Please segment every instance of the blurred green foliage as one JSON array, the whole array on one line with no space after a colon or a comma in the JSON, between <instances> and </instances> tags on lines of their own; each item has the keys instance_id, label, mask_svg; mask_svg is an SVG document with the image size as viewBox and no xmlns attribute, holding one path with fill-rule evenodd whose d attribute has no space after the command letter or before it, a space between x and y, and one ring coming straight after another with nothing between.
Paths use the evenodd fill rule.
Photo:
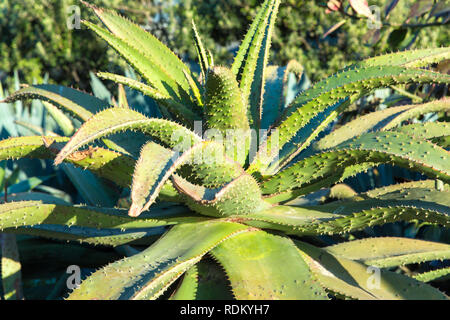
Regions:
<instances>
[{"instance_id":1,"label":"blurred green foliage","mask_svg":"<svg viewBox=\"0 0 450 320\"><path fill-rule=\"evenodd\" d=\"M0 7L0 80L11 88L14 70L19 70L21 80L27 83L42 82L44 75L48 73L50 82L66 85L72 85L86 89L89 82L89 70L108 69L111 65L111 61L116 61L115 56L105 43L83 28L71 30L67 25L68 21L73 22L72 16L75 12L71 6L76 5L81 9L81 17L86 19L89 12L78 0L1 0ZM98 5L116 9L132 18L144 19L148 16L153 15L152 8L148 1L124 0L90 0L89 2Z\"/></svg>"},{"instance_id":2,"label":"blurred green foliage","mask_svg":"<svg viewBox=\"0 0 450 320\"><path fill-rule=\"evenodd\" d=\"M385 0L370 0L369 5L379 6L382 22L393 26L384 25L379 31L368 28L368 21L363 17L355 18L336 11L326 13L326 0L284 0L281 5L273 45L271 61L275 64L284 65L291 59L296 59L304 65L312 80L317 80L336 71L341 67L361 58L399 49L439 46L446 43L450 37L449 25L400 28L402 24L424 24L445 22L449 15L448 0L401 1ZM89 75L87 71L107 70L114 71L124 66L106 44L84 28L71 31L67 26L67 21L73 13L69 6L80 5L82 18L89 19L88 13L78 0L1 0L0 5L0 81L11 87L13 70L19 70L21 79L26 83L41 82L45 74L49 73L49 82L73 86L89 90ZM177 48L177 53L189 62L197 60L191 32L191 18L195 20L206 45L213 53L218 64L229 63L254 16L261 0L209 0L205 1L191 0L89 0L90 3L116 10L139 24L173 48ZM342 2L342 8L346 14L355 15L347 0L333 0ZM345 19L346 21L338 29L324 37L325 32ZM392 11L387 15L387 8L391 5Z\"/></svg>"}]
</instances>

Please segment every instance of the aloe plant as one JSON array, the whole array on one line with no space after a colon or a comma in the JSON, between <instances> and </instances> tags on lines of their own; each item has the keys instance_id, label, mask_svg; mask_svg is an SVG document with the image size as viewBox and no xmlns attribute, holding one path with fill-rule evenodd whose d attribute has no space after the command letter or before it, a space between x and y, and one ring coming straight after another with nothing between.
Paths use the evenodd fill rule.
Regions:
<instances>
[{"instance_id":1,"label":"aloe plant","mask_svg":"<svg viewBox=\"0 0 450 320\"><path fill-rule=\"evenodd\" d=\"M286 101L286 74L293 70L303 71L294 63L286 68L268 67L271 38L280 0L266 0L245 37L231 67L215 66L211 52L204 46L197 31L194 38L202 73L198 78L177 56L150 34L112 11L88 5L100 19L106 28L84 21L86 25L112 46L140 75L143 81L108 73L100 73L101 77L140 91L157 101L162 117L150 118L122 104L112 107L103 101L80 91L59 86L39 85L25 87L7 98L6 103L30 97L47 101L83 123L70 138L45 136L9 138L0 142L0 159L15 158L55 159L55 165L70 163L131 190L130 208L113 208L101 205L69 206L41 199L0 204L0 228L4 231L110 246L129 244L148 245L145 249L97 270L69 295L68 299L193 299L214 291L218 282L205 280L205 269L213 276L217 267L207 256L222 266L235 299L327 299L332 298L373 299L448 299L446 295L425 282L448 275L448 268L425 274L405 274L393 272L393 268L409 264L449 258L450 245L413 239L385 237L340 242L330 246L321 245L319 236L348 234L370 227L398 221L418 221L448 227L450 222L448 140L449 125L445 122L401 127L404 120L433 111L448 111L450 100L444 99L421 105L402 106L372 113L326 135L320 135L347 107L376 88L399 84L420 83L450 83L450 76L422 68L450 56L450 48L425 49L388 54L358 62L304 90L291 101ZM390 186L360 194L339 188L339 182L371 167L388 163L427 175L429 180ZM318 205L298 205L291 202L299 197L332 186L335 197L342 200ZM222 139L229 132L234 133L231 145Z\"/></svg>"}]
</instances>

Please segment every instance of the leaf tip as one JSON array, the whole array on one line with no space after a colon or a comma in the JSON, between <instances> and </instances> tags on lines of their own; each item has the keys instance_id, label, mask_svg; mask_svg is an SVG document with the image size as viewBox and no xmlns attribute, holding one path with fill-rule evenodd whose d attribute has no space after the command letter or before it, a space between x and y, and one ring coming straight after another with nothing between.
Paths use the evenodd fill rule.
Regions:
<instances>
[{"instance_id":1,"label":"leaf tip","mask_svg":"<svg viewBox=\"0 0 450 320\"><path fill-rule=\"evenodd\" d=\"M132 203L130 207L128 215L131 217L138 217L142 212L142 208L136 204L134 203Z\"/></svg>"}]
</instances>

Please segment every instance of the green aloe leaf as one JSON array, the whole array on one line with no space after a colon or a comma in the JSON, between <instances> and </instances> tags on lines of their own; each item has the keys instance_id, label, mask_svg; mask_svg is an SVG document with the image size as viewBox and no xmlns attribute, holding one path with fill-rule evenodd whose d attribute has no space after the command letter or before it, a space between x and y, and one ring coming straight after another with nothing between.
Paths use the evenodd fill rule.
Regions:
<instances>
[{"instance_id":1,"label":"green aloe leaf","mask_svg":"<svg viewBox=\"0 0 450 320\"><path fill-rule=\"evenodd\" d=\"M222 145L209 141L196 144L182 154L169 150L151 141L143 147L133 175L133 181L131 191L132 204L129 213L132 216L137 216L142 212L149 209L170 177L185 164L192 175L195 171L199 177L205 171L205 178L202 182L202 186L212 184L214 179L220 185L224 184L229 182L243 173L242 169L233 162L223 158L224 151ZM217 159L206 156L214 154L214 151L219 153ZM196 158L199 154L202 158Z\"/></svg>"},{"instance_id":2,"label":"green aloe leaf","mask_svg":"<svg viewBox=\"0 0 450 320\"><path fill-rule=\"evenodd\" d=\"M382 237L378 238L369 238L346 242L324 248L328 252L334 255L353 260L357 260L369 265L384 268L397 266L434 260L439 260L450 259L450 245L434 242L415 239L388 237Z\"/></svg>"},{"instance_id":3,"label":"green aloe leaf","mask_svg":"<svg viewBox=\"0 0 450 320\"><path fill-rule=\"evenodd\" d=\"M10 194L8 196L8 202L31 201L41 201L42 203L62 205L70 206L72 204L71 203L59 197L45 193L32 191L33 192L25 192Z\"/></svg>"},{"instance_id":4,"label":"green aloe leaf","mask_svg":"<svg viewBox=\"0 0 450 320\"><path fill-rule=\"evenodd\" d=\"M343 215L340 217L324 221L320 221L296 228L299 234L337 234L351 232L378 225L400 221L423 221L439 225L446 227L450 225L450 208L446 206L441 205L424 201L412 200L366 200L364 201L355 201L343 202L311 207L308 208L329 213Z\"/></svg>"},{"instance_id":5,"label":"green aloe leaf","mask_svg":"<svg viewBox=\"0 0 450 320\"><path fill-rule=\"evenodd\" d=\"M66 137L72 135L75 129L72 120L62 112L62 111L52 104L45 101L42 102L48 112L52 117L61 129Z\"/></svg>"},{"instance_id":6,"label":"green aloe leaf","mask_svg":"<svg viewBox=\"0 0 450 320\"><path fill-rule=\"evenodd\" d=\"M22 300L23 298L22 286L21 265L19 257L19 253L15 234L2 233L4 234L0 234L1 250L1 265L0 263L3 294L5 300Z\"/></svg>"},{"instance_id":7,"label":"green aloe leaf","mask_svg":"<svg viewBox=\"0 0 450 320\"><path fill-rule=\"evenodd\" d=\"M441 179L446 182L450 181L450 171L449 152L427 141L418 140L402 133L385 131L385 132L368 133L340 145L334 149L315 155L300 161L288 168L275 175L263 183L262 188L264 194L271 194L301 187L318 179L323 179L329 176L336 176L337 172L344 170L351 166L366 163L389 163L421 172L435 178Z\"/></svg>"},{"instance_id":8,"label":"green aloe leaf","mask_svg":"<svg viewBox=\"0 0 450 320\"><path fill-rule=\"evenodd\" d=\"M249 130L248 120L246 116L246 107L236 80L232 72L228 68L216 66L208 70L206 79L205 92L205 113L208 128L213 129L222 130L224 133L226 129L240 129Z\"/></svg>"},{"instance_id":9,"label":"green aloe leaf","mask_svg":"<svg viewBox=\"0 0 450 320\"><path fill-rule=\"evenodd\" d=\"M176 119L190 127L192 127L195 120L201 118L193 110L178 102L169 96L160 92L156 89L150 86L136 80L124 76L102 72L101 72L98 74L101 78L113 81L139 91L153 99L159 103L173 114Z\"/></svg>"},{"instance_id":10,"label":"green aloe leaf","mask_svg":"<svg viewBox=\"0 0 450 320\"><path fill-rule=\"evenodd\" d=\"M68 299L100 299L104 300L111 299L157 299L173 282L194 265L209 251L222 242L248 230L245 226L239 224L227 222L203 222L205 223L185 224L175 226L152 246L138 254L113 263L99 270L82 282L81 286L72 292Z\"/></svg>"},{"instance_id":11,"label":"green aloe leaf","mask_svg":"<svg viewBox=\"0 0 450 320\"><path fill-rule=\"evenodd\" d=\"M350 298L368 300L376 299L387 300L435 300L433 299L446 300L448 297L433 287L406 276L386 270L373 269L355 261L332 255L323 250L303 242L296 241L297 246L304 254L309 256L311 259L304 258L308 263L321 284L327 288L333 293L340 294Z\"/></svg>"},{"instance_id":12,"label":"green aloe leaf","mask_svg":"<svg viewBox=\"0 0 450 320\"><path fill-rule=\"evenodd\" d=\"M170 298L170 300L195 300L198 286L198 269L196 265L193 265L190 269L186 271L183 277L182 281L174 293Z\"/></svg>"},{"instance_id":13,"label":"green aloe leaf","mask_svg":"<svg viewBox=\"0 0 450 320\"><path fill-rule=\"evenodd\" d=\"M413 278L419 281L425 282L438 281L442 279L447 279L450 274L450 267L447 268L439 269L426 272L414 275Z\"/></svg>"},{"instance_id":14,"label":"green aloe leaf","mask_svg":"<svg viewBox=\"0 0 450 320\"><path fill-rule=\"evenodd\" d=\"M383 87L398 83L425 82L450 82L450 76L424 70L390 66L350 68L319 82L309 89L302 92L285 112L285 114L277 128L277 134L270 136L261 148L262 152L272 151L272 143L276 144L281 151L268 156L274 162L262 162L258 157L249 169L249 172L259 171L263 173L268 169L268 173L273 172L287 164L298 154L308 146L319 133L347 107L358 98L379 87Z\"/></svg>"},{"instance_id":15,"label":"green aloe leaf","mask_svg":"<svg viewBox=\"0 0 450 320\"><path fill-rule=\"evenodd\" d=\"M356 197L365 198L374 198L382 200L418 200L426 202L434 203L450 207L450 194L449 185L443 184L442 188L438 186L438 180L426 180L424 181L417 181L393 185L386 187L371 190L366 193L361 194Z\"/></svg>"},{"instance_id":16,"label":"green aloe leaf","mask_svg":"<svg viewBox=\"0 0 450 320\"><path fill-rule=\"evenodd\" d=\"M111 209L82 206L68 206L52 204L46 204L41 201L21 201L0 204L0 230L2 230L24 226L32 226L44 224L49 225L57 225L70 227L74 226L79 227L127 230L134 229L150 228L171 225L179 223L204 221L207 218L201 216L197 216L184 207L178 206L165 209L160 209L154 208L153 212L149 215L138 218L129 217L126 210L122 209Z\"/></svg>"},{"instance_id":17,"label":"green aloe leaf","mask_svg":"<svg viewBox=\"0 0 450 320\"><path fill-rule=\"evenodd\" d=\"M119 229L102 229L72 226L70 229L66 226L54 225L37 225L30 227L20 227L11 229L7 229L9 233L39 237L66 242L69 241L77 242L81 244L108 246L115 247L127 244L148 245L154 242L165 231L160 228L155 228L143 230L137 230L123 231Z\"/></svg>"},{"instance_id":18,"label":"green aloe leaf","mask_svg":"<svg viewBox=\"0 0 450 320\"><path fill-rule=\"evenodd\" d=\"M405 133L419 139L424 139L438 142L443 140L437 139L435 138L445 138L450 136L450 123L446 122L428 122L424 123L420 123L407 125L399 127L391 131L401 132Z\"/></svg>"},{"instance_id":19,"label":"green aloe leaf","mask_svg":"<svg viewBox=\"0 0 450 320\"><path fill-rule=\"evenodd\" d=\"M126 47L116 46L115 41L111 45L127 59L136 59L139 66L137 70L145 69L148 65L152 64L154 70L161 74L161 79L169 79L169 75L185 92L189 92L190 85L185 77L185 72L191 76L189 68L165 45L151 34L132 22L113 11L92 6L86 3L85 4L93 10L98 17L113 35L133 50L127 50ZM103 32L98 35L104 37L109 42L112 37L106 37ZM154 75L144 74L145 77L152 77ZM98 28L94 29L98 34ZM176 90L174 85L173 89Z\"/></svg>"},{"instance_id":20,"label":"green aloe leaf","mask_svg":"<svg viewBox=\"0 0 450 320\"><path fill-rule=\"evenodd\" d=\"M133 68L137 70L144 79L151 85L162 93L171 97L177 101L191 106L193 103L187 92L163 69L155 62L154 58L130 45L125 41L111 33L105 29L87 21L83 21L84 24L96 33L102 38L122 56Z\"/></svg>"},{"instance_id":21,"label":"green aloe leaf","mask_svg":"<svg viewBox=\"0 0 450 320\"><path fill-rule=\"evenodd\" d=\"M17 91L5 99L3 102L10 103L26 98L40 99L48 102L69 113L75 117L83 121L86 121L95 113L109 107L109 104L93 96L74 89L56 85L34 85L32 86L28 86Z\"/></svg>"},{"instance_id":22,"label":"green aloe leaf","mask_svg":"<svg viewBox=\"0 0 450 320\"><path fill-rule=\"evenodd\" d=\"M216 217L222 217L235 215L242 216L249 215L267 208L268 204L263 201L258 184L254 178L248 174L244 174L221 188L215 189L209 189L202 186L194 185L178 176L173 176L172 180L175 187L179 192L185 195L186 204L193 210L205 215Z\"/></svg>"},{"instance_id":23,"label":"green aloe leaf","mask_svg":"<svg viewBox=\"0 0 450 320\"><path fill-rule=\"evenodd\" d=\"M55 160L55 164L59 164L67 157L81 147L91 142L112 134L127 130L138 130L160 141L170 147L173 148L182 143L184 148L188 148L192 142L197 143L202 139L189 130L182 126L169 120L148 118L138 112L129 109L121 108L110 108L96 114L83 124L57 156ZM180 142L180 138L189 139ZM187 142L189 146L185 146L183 142Z\"/></svg>"},{"instance_id":24,"label":"green aloe leaf","mask_svg":"<svg viewBox=\"0 0 450 320\"><path fill-rule=\"evenodd\" d=\"M288 234L296 234L299 229L303 226L307 226L322 221L332 220L344 217L343 215L306 208L280 205L269 208L263 211L257 212L244 216L231 216L230 218L260 229L270 229L282 231Z\"/></svg>"},{"instance_id":25,"label":"green aloe leaf","mask_svg":"<svg viewBox=\"0 0 450 320\"><path fill-rule=\"evenodd\" d=\"M232 70L239 82L242 92L244 101L249 103L249 115L251 115L250 121L253 129L260 127L264 90L265 76L271 42L272 34L280 2L279 0L266 0L263 4L256 18L242 43L232 66Z\"/></svg>"},{"instance_id":26,"label":"green aloe leaf","mask_svg":"<svg viewBox=\"0 0 450 320\"><path fill-rule=\"evenodd\" d=\"M450 111L450 99L444 99L422 104L393 107L367 114L356 119L335 130L314 144L314 150L325 150L331 148L362 134L371 131L383 131L392 129L397 127L404 121L432 112ZM401 131L408 129L402 129L402 127L397 129ZM426 125L428 124L420 124L420 126ZM419 138L422 136L416 136Z\"/></svg>"},{"instance_id":27,"label":"green aloe leaf","mask_svg":"<svg viewBox=\"0 0 450 320\"><path fill-rule=\"evenodd\" d=\"M357 66L376 66L393 65L409 67L422 67L450 58L450 47L444 47L442 48L418 49L399 52L391 53L370 58L355 64Z\"/></svg>"},{"instance_id":28,"label":"green aloe leaf","mask_svg":"<svg viewBox=\"0 0 450 320\"><path fill-rule=\"evenodd\" d=\"M197 30L196 24L195 23L193 19L192 21L192 29L194 36L194 44L195 44L199 62L203 79L206 79L206 75L209 69L213 65L210 65L210 58L209 60L207 51L204 46L200 36Z\"/></svg>"},{"instance_id":29,"label":"green aloe leaf","mask_svg":"<svg viewBox=\"0 0 450 320\"><path fill-rule=\"evenodd\" d=\"M314 277L292 241L287 238L270 234L263 231L256 230L252 232L243 233L221 243L210 252L223 267L230 281L234 296L240 300L275 300L314 299L320 300L327 299L327 295Z\"/></svg>"},{"instance_id":30,"label":"green aloe leaf","mask_svg":"<svg viewBox=\"0 0 450 320\"><path fill-rule=\"evenodd\" d=\"M63 161L73 164L79 168L88 169L98 176L114 182L118 185L124 187L128 187L131 185L133 172L135 164L135 160L128 156L113 151L97 147L74 153ZM0 160L11 159L29 158L34 159L54 159L61 150L63 146L70 139L65 137L19 137L15 138L11 138L0 141ZM176 197L176 192L170 184L166 184L161 191L161 195L168 196L168 200L174 200Z\"/></svg>"}]
</instances>

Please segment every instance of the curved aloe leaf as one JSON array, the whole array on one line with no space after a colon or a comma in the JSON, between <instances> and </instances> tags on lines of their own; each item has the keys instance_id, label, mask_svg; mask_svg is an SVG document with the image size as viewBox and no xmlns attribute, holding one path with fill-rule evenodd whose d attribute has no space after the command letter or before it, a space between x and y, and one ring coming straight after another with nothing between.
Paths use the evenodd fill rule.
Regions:
<instances>
[{"instance_id":1,"label":"curved aloe leaf","mask_svg":"<svg viewBox=\"0 0 450 320\"><path fill-rule=\"evenodd\" d=\"M413 170L418 170L432 177L436 177L446 182L450 181L450 171L449 152L427 141L418 140L402 133L385 131L387 132L368 133L350 141L340 145L336 148L307 158L298 162L267 180L262 185L263 194L271 194L297 188L308 183L331 176L335 176L337 172L344 170L349 166L364 163L390 163Z\"/></svg>"},{"instance_id":2,"label":"curved aloe leaf","mask_svg":"<svg viewBox=\"0 0 450 320\"><path fill-rule=\"evenodd\" d=\"M223 241L233 237L248 230L245 226L239 224L226 222L203 222L205 223L185 224L175 226L152 246L138 254L113 263L99 270L83 281L79 288L75 289L68 298L73 300L82 299L99 299L103 300L110 299L157 299L173 282L194 265L208 252Z\"/></svg>"},{"instance_id":3,"label":"curved aloe leaf","mask_svg":"<svg viewBox=\"0 0 450 320\"><path fill-rule=\"evenodd\" d=\"M95 113L109 107L109 104L93 96L74 89L62 86L45 84L47 85L34 85L25 87L17 91L5 99L3 102L9 103L26 98L40 99L51 103L74 116L82 121L86 121Z\"/></svg>"},{"instance_id":4,"label":"curved aloe leaf","mask_svg":"<svg viewBox=\"0 0 450 320\"><path fill-rule=\"evenodd\" d=\"M271 41L272 34L280 2L279 0L266 0L263 4L242 43L236 56L232 66L232 70L238 81L242 90L243 98L245 102L249 101L249 115L252 128L260 128L262 102L264 91L265 75Z\"/></svg>"},{"instance_id":5,"label":"curved aloe leaf","mask_svg":"<svg viewBox=\"0 0 450 320\"><path fill-rule=\"evenodd\" d=\"M93 141L111 134L127 130L139 130L162 142L172 148L180 146L180 137L189 140L181 142L182 148L186 148L190 147L191 142L198 143L202 139L192 132L179 124L163 119L150 119L139 113L130 109L120 108L111 108L98 113L83 124L57 156L55 160L56 165L60 163L67 157L79 148ZM188 141L188 146L185 145Z\"/></svg>"},{"instance_id":6,"label":"curved aloe leaf","mask_svg":"<svg viewBox=\"0 0 450 320\"><path fill-rule=\"evenodd\" d=\"M333 174L325 178L322 178L302 186L301 188L284 191L285 192L271 194L264 196L265 201L274 204L284 204L299 197L300 196L308 194L330 186L336 183L341 182L350 177L352 177L359 173L364 172L373 167L379 166L377 163L369 162L355 165L350 165L345 168L341 171L338 170Z\"/></svg>"},{"instance_id":7,"label":"curved aloe leaf","mask_svg":"<svg viewBox=\"0 0 450 320\"><path fill-rule=\"evenodd\" d=\"M295 228L298 234L334 234L350 232L364 229L364 228L387 223L401 221L423 221L444 226L446 227L450 225L450 208L442 205L420 201L408 200L403 201L397 200L368 200L364 201L354 201L311 207L311 209L335 214L344 215L333 219L313 223Z\"/></svg>"},{"instance_id":8,"label":"curved aloe leaf","mask_svg":"<svg viewBox=\"0 0 450 320\"><path fill-rule=\"evenodd\" d=\"M127 244L148 245L154 242L164 232L164 228L138 229L127 231L123 231L119 229L102 229L82 227L73 226L69 229L67 226L53 225L38 225L30 227L19 227L6 230L10 233L28 235L63 241L70 241L94 245L109 246L113 247L120 246Z\"/></svg>"},{"instance_id":9,"label":"curved aloe leaf","mask_svg":"<svg viewBox=\"0 0 450 320\"><path fill-rule=\"evenodd\" d=\"M132 174L135 162L134 159L116 152L97 147L74 153L64 160L81 168L88 169L98 175L114 182L121 186L130 187ZM62 143L69 141L69 138L63 137L37 137L21 137L11 138L0 141L0 159L15 159L24 158L47 159L54 159L62 147Z\"/></svg>"},{"instance_id":10,"label":"curved aloe leaf","mask_svg":"<svg viewBox=\"0 0 450 320\"><path fill-rule=\"evenodd\" d=\"M208 70L205 87L205 115L208 128L224 131L227 129L249 129L248 120L246 116L246 107L236 80L233 74L228 68L216 66Z\"/></svg>"},{"instance_id":11,"label":"curved aloe leaf","mask_svg":"<svg viewBox=\"0 0 450 320\"><path fill-rule=\"evenodd\" d=\"M1 265L0 263L3 294L5 300L19 300L23 299L22 285L21 266L18 248L15 235L6 233L0 234L1 254Z\"/></svg>"},{"instance_id":12,"label":"curved aloe leaf","mask_svg":"<svg viewBox=\"0 0 450 320\"><path fill-rule=\"evenodd\" d=\"M414 275L413 278L419 281L425 282L438 281L442 279L447 279L450 274L450 267L447 268L439 269L426 272Z\"/></svg>"},{"instance_id":13,"label":"curved aloe leaf","mask_svg":"<svg viewBox=\"0 0 450 320\"><path fill-rule=\"evenodd\" d=\"M428 122L424 123L421 123L402 126L392 131L405 133L419 139L424 139L434 141L435 138L447 137L450 136L450 123L446 122ZM449 108L450 110L450 103Z\"/></svg>"},{"instance_id":14,"label":"curved aloe leaf","mask_svg":"<svg viewBox=\"0 0 450 320\"><path fill-rule=\"evenodd\" d=\"M303 242L295 241L300 250L312 259L305 259L323 286L336 293L356 299L407 300L433 299L445 300L449 298L445 295L438 290L428 285L406 276L385 270L373 269L355 261L332 255L323 250Z\"/></svg>"},{"instance_id":15,"label":"curved aloe leaf","mask_svg":"<svg viewBox=\"0 0 450 320\"><path fill-rule=\"evenodd\" d=\"M72 204L60 198L46 193L36 192L22 192L18 193L8 194L8 202L31 201L41 201L42 203L62 205L70 206ZM4 202L0 200L0 204Z\"/></svg>"},{"instance_id":16,"label":"curved aloe leaf","mask_svg":"<svg viewBox=\"0 0 450 320\"><path fill-rule=\"evenodd\" d=\"M317 282L292 241L287 238L269 234L263 231L256 231L244 233L223 242L213 249L210 254L222 265L230 281L234 296L240 300L275 300L280 299L284 300L303 299L327 299L327 295Z\"/></svg>"},{"instance_id":17,"label":"curved aloe leaf","mask_svg":"<svg viewBox=\"0 0 450 320\"><path fill-rule=\"evenodd\" d=\"M72 120L67 116L57 107L52 104L45 101L42 102L47 111L52 117L61 129L66 137L72 135L75 129L73 125Z\"/></svg>"},{"instance_id":18,"label":"curved aloe leaf","mask_svg":"<svg viewBox=\"0 0 450 320\"><path fill-rule=\"evenodd\" d=\"M161 93L156 89L150 86L136 80L124 76L103 72L99 72L98 76L104 79L110 80L123 85L127 86L131 88L139 91L153 99L159 103L168 110L174 115L176 119L189 126L189 127L193 127L194 121L200 118L191 108L187 108L186 106L167 95Z\"/></svg>"},{"instance_id":19,"label":"curved aloe leaf","mask_svg":"<svg viewBox=\"0 0 450 320\"><path fill-rule=\"evenodd\" d=\"M416 181L404 183L401 183L384 187L374 189L361 194L370 198L376 198L381 197L387 194L400 191L409 191L409 189L424 189L431 190L448 191L450 190L450 186L446 184L443 185L442 188L438 186L437 180L423 180L419 181Z\"/></svg>"},{"instance_id":20,"label":"curved aloe leaf","mask_svg":"<svg viewBox=\"0 0 450 320\"><path fill-rule=\"evenodd\" d=\"M286 111L282 121L278 126L274 142L270 136L261 150L272 150L272 143L279 145L280 153L269 155L272 160L279 159L270 164L256 160L249 169L249 172L262 171L270 167L269 172L275 171L288 163L311 143L315 137L353 101L374 89L398 83L423 82L450 82L450 76L420 69L410 69L392 66L387 67L379 66L373 67L351 68L319 82L309 89L301 93Z\"/></svg>"},{"instance_id":21,"label":"curved aloe leaf","mask_svg":"<svg viewBox=\"0 0 450 320\"><path fill-rule=\"evenodd\" d=\"M191 177L195 172L199 177L203 171L209 171L203 180L202 185L208 185L215 181L220 185L227 183L236 178L244 172L233 162L223 158L223 146L210 141L199 143L180 155L161 146L153 142L149 143L143 147L140 158L136 164L131 191L132 204L129 212L130 216L137 216L142 212L149 209L156 199L164 185L173 174L181 167L186 164L191 172ZM215 151L219 153L217 161L210 157L207 159L201 159L207 155L211 155ZM196 158L199 153L202 158Z\"/></svg>"},{"instance_id":22,"label":"curved aloe leaf","mask_svg":"<svg viewBox=\"0 0 450 320\"><path fill-rule=\"evenodd\" d=\"M357 66L374 66L393 65L411 67L422 67L450 58L450 47L444 47L442 48L418 49L413 50L409 50L402 52L391 53L370 58L355 64Z\"/></svg>"},{"instance_id":23,"label":"curved aloe leaf","mask_svg":"<svg viewBox=\"0 0 450 320\"><path fill-rule=\"evenodd\" d=\"M196 265L193 265L190 269L186 271L183 277L182 281L174 293L170 298L170 300L195 300L198 286L198 269Z\"/></svg>"},{"instance_id":24,"label":"curved aloe leaf","mask_svg":"<svg viewBox=\"0 0 450 320\"><path fill-rule=\"evenodd\" d=\"M192 184L178 176L172 176L173 183L176 189L186 196L185 199L187 205L193 210L205 215L216 217L221 217L237 215L242 216L249 215L269 207L262 199L260 190L258 184L254 178L248 174L244 174L221 188L215 189L210 189Z\"/></svg>"},{"instance_id":25,"label":"curved aloe leaf","mask_svg":"<svg viewBox=\"0 0 450 320\"><path fill-rule=\"evenodd\" d=\"M261 229L270 229L282 231L288 234L295 234L300 227L305 226L322 221L332 220L344 217L343 215L320 211L308 208L278 205L260 212L252 213L251 215L243 216L231 216L230 219Z\"/></svg>"},{"instance_id":26,"label":"curved aloe leaf","mask_svg":"<svg viewBox=\"0 0 450 320\"><path fill-rule=\"evenodd\" d=\"M95 7L84 2L87 6L91 8L112 34L134 49L140 54L135 57L144 56L146 61L139 61L141 65L152 64L159 69L158 71L167 75L171 75L176 82L181 87L187 92L189 92L189 84L184 75L184 71L191 75L189 68L166 46L151 34L132 22L111 10ZM126 57L127 51L123 48L115 48Z\"/></svg>"},{"instance_id":27,"label":"curved aloe leaf","mask_svg":"<svg viewBox=\"0 0 450 320\"><path fill-rule=\"evenodd\" d=\"M372 190L366 193L359 195L359 197L368 198L374 198L382 200L418 200L426 202L434 203L450 207L450 191L448 185L443 185L441 189L438 185L438 181L412 182L399 184Z\"/></svg>"},{"instance_id":28,"label":"curved aloe leaf","mask_svg":"<svg viewBox=\"0 0 450 320\"><path fill-rule=\"evenodd\" d=\"M191 106L193 103L188 94L182 87L178 85L174 79L162 68L155 62L154 58L130 45L125 41L111 33L107 30L92 23L84 20L83 23L103 39L121 55L134 69L138 71L145 80L163 94L168 95L177 101Z\"/></svg>"},{"instance_id":29,"label":"curved aloe leaf","mask_svg":"<svg viewBox=\"0 0 450 320\"><path fill-rule=\"evenodd\" d=\"M416 263L420 263L426 261L450 259L450 245L434 242L415 239L388 237L382 237L378 238L369 238L342 243L324 248L328 252L334 255L353 260L357 260L369 265L384 268Z\"/></svg>"},{"instance_id":30,"label":"curved aloe leaf","mask_svg":"<svg viewBox=\"0 0 450 320\"><path fill-rule=\"evenodd\" d=\"M206 217L191 215L185 207L171 207L167 209L154 209L151 216L137 218L132 218L126 215L126 210L120 209L107 209L92 207L81 207L46 204L40 201L19 201L0 204L0 230L19 227L20 226L31 226L43 224L59 225L71 227L72 226L92 228L119 229L124 230L155 227L171 225L179 223L205 221Z\"/></svg>"},{"instance_id":31,"label":"curved aloe leaf","mask_svg":"<svg viewBox=\"0 0 450 320\"><path fill-rule=\"evenodd\" d=\"M113 151L100 148L94 148L74 153L64 160L67 162L73 164L79 168L88 169L98 176L114 182L118 185L124 187L128 187L131 185L133 172L135 164L135 160L129 156L123 155ZM11 138L0 141L0 160L5 159L33 158L38 159L54 159L56 155L63 148L63 143L70 139L63 137L18 137L16 138ZM167 182L160 191L160 195L167 201L179 201L176 190Z\"/></svg>"},{"instance_id":32,"label":"curved aloe leaf","mask_svg":"<svg viewBox=\"0 0 450 320\"><path fill-rule=\"evenodd\" d=\"M450 111L450 99L443 99L424 104L393 107L378 111L359 117L336 130L332 132L314 144L314 150L325 150L331 148L362 134L369 131L382 131L392 129L401 124L402 122L430 112ZM396 130L408 130L401 127ZM427 124L419 124L421 126Z\"/></svg>"},{"instance_id":33,"label":"curved aloe leaf","mask_svg":"<svg viewBox=\"0 0 450 320\"><path fill-rule=\"evenodd\" d=\"M200 66L203 80L204 79L206 79L206 75L209 69L213 65L210 65L210 59L208 58L208 54L204 46L200 36L197 30L196 24L195 23L193 19L192 21L192 29L194 36L194 41Z\"/></svg>"},{"instance_id":34,"label":"curved aloe leaf","mask_svg":"<svg viewBox=\"0 0 450 320\"><path fill-rule=\"evenodd\" d=\"M144 211L148 210L149 208L154 202L165 182L169 179L171 174L177 169L173 164L174 152L159 145L153 142L149 142L142 148L140 157L136 164L133 176L133 181L131 189L131 195L132 203L128 214L133 217L137 217Z\"/></svg>"}]
</instances>

